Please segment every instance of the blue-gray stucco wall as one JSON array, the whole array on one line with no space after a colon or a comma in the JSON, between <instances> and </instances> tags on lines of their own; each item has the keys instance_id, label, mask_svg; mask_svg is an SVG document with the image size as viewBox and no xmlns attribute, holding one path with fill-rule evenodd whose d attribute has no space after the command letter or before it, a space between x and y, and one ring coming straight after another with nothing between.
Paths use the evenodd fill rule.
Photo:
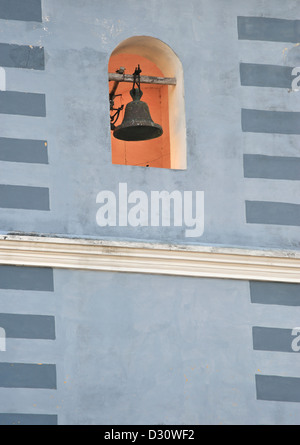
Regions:
<instances>
[{"instance_id":1,"label":"blue-gray stucco wall","mask_svg":"<svg viewBox=\"0 0 300 445\"><path fill-rule=\"evenodd\" d=\"M41 315L55 317L55 337L46 325L37 327L35 335L12 336L6 339L6 352L1 352L0 375L0 422L6 423L8 412L12 423L25 422L18 414L27 414L30 421L36 423L41 415L47 415L47 423L54 420L60 424L148 425L247 424L299 424L300 409L299 354L293 351L291 330L299 324L300 300L298 286L297 295L292 302L286 297L294 292L293 285L284 284L276 300L272 300L274 283L249 283L245 281L203 279L103 272L53 270L54 289L45 285L44 290L16 290L13 283L0 291L1 311L6 314L15 313L17 307L20 314ZM276 328L270 345L265 348L267 335L258 331L258 327ZM14 369L21 364L32 364L39 369ZM45 364L56 369L56 381L49 369L42 369ZM15 271L15 282L20 283L19 272ZM267 385L261 385L260 378L267 379ZM274 377L283 379L279 382L273 382Z\"/></svg>"},{"instance_id":2,"label":"blue-gray stucco wall","mask_svg":"<svg viewBox=\"0 0 300 445\"><path fill-rule=\"evenodd\" d=\"M300 66L299 2L218 0L117 0L113 2L94 0L0 0L0 66L5 69L6 91L0 91L0 233L16 232L120 240L137 240L184 244L189 243L260 248L299 249L299 152L300 92L291 91L292 69ZM300 424L300 389L299 354L291 347L294 327L299 326L300 285L260 283L241 281L50 269L19 268L0 266L0 325L7 333L5 352L0 350L0 424L34 423L53 424ZM110 54L121 41L135 35L146 35L160 39L173 49L183 64L187 131L187 171L111 165L107 70ZM128 191L141 190L149 194L153 190L204 191L204 234L198 238L185 238L185 227L99 227L96 222L96 195L103 190L117 192L119 183L127 183Z\"/></svg>"},{"instance_id":3,"label":"blue-gray stucco wall","mask_svg":"<svg viewBox=\"0 0 300 445\"><path fill-rule=\"evenodd\" d=\"M42 5L42 21L1 19L1 44L12 45L11 51L2 45L2 62L5 66L7 87L1 98L1 137L6 139L0 146L1 152L21 138L25 152L29 139L41 144L40 152L44 149L44 162L35 152L26 160L18 163L12 153L10 163L5 152L1 159L1 185L24 186L24 199L20 190L6 188L0 195L1 231L31 232L72 236L147 240L181 243L201 243L261 247L299 248L299 177L281 174L286 158L297 158L299 149L299 92L290 92L293 77L290 70L300 65L300 48L295 41L297 32L298 2L290 1L283 6L279 0L263 6L259 0L248 2L229 1L225 7L220 0L208 1L119 1L113 2L97 1L43 0ZM148 35L162 40L177 54L183 65L187 130L187 171L116 165L111 164L108 100L107 64L112 51L122 40L135 35ZM183 227L99 227L96 222L98 191L110 190L118 194L118 183L127 183L129 192L140 189L149 195L152 190L204 191L205 201L205 229L202 237L187 239ZM263 173L258 177L247 175L249 161L260 165L260 160L251 155L269 156ZM14 200L26 203L35 202L34 210L9 208L9 202ZM279 221L273 217L273 212L284 215ZM275 166L273 157L282 157ZM270 21L261 23L261 15Z\"/></svg>"}]
</instances>

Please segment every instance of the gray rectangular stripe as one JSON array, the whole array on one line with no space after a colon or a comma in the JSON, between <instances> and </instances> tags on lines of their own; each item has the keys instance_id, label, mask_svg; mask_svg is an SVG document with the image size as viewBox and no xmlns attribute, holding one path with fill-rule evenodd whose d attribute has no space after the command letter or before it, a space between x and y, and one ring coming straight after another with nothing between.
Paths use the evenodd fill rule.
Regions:
<instances>
[{"instance_id":1,"label":"gray rectangular stripe","mask_svg":"<svg viewBox=\"0 0 300 445\"><path fill-rule=\"evenodd\" d=\"M42 15L41 0L0 0L0 19L11 20L33 21L42 22Z\"/></svg>"},{"instance_id":2,"label":"gray rectangular stripe","mask_svg":"<svg viewBox=\"0 0 300 445\"><path fill-rule=\"evenodd\" d=\"M20 186L10 185L0 185L0 208L8 208L23 209L34 210L49 211L49 189L41 187Z\"/></svg>"},{"instance_id":3,"label":"gray rectangular stripe","mask_svg":"<svg viewBox=\"0 0 300 445\"><path fill-rule=\"evenodd\" d=\"M256 385L257 400L281 401L288 402L300 402L300 378L294 377L288 377L269 375L262 375L259 374L255 375Z\"/></svg>"},{"instance_id":4,"label":"gray rectangular stripe","mask_svg":"<svg viewBox=\"0 0 300 445\"><path fill-rule=\"evenodd\" d=\"M58 415L46 414L33 414L11 413L0 413L0 426L21 425L45 425L43 426L52 425L57 425L58 419Z\"/></svg>"},{"instance_id":5,"label":"gray rectangular stripe","mask_svg":"<svg viewBox=\"0 0 300 445\"><path fill-rule=\"evenodd\" d=\"M0 66L4 67L21 68L40 70L45 70L44 61L44 48L35 46L23 45L12 44L0 43Z\"/></svg>"},{"instance_id":6,"label":"gray rectangular stripe","mask_svg":"<svg viewBox=\"0 0 300 445\"><path fill-rule=\"evenodd\" d=\"M292 81L294 77L291 73L294 67L285 66L273 65L258 64L246 63L240 63L240 77L241 85L244 86L270 87L275 88L291 88Z\"/></svg>"},{"instance_id":7,"label":"gray rectangular stripe","mask_svg":"<svg viewBox=\"0 0 300 445\"><path fill-rule=\"evenodd\" d=\"M300 20L295 20L281 19L275 18L238 16L237 18L238 38L242 40L257 40L264 41L285 42L298 43L300 40Z\"/></svg>"},{"instance_id":8,"label":"gray rectangular stripe","mask_svg":"<svg viewBox=\"0 0 300 445\"><path fill-rule=\"evenodd\" d=\"M33 388L56 389L56 366L53 364L38 364L16 363L0 363L0 387L13 388Z\"/></svg>"},{"instance_id":9,"label":"gray rectangular stripe","mask_svg":"<svg viewBox=\"0 0 300 445\"><path fill-rule=\"evenodd\" d=\"M283 225L290 226L300 226L300 205L296 204L261 201L246 201L246 223L261 224Z\"/></svg>"},{"instance_id":10,"label":"gray rectangular stripe","mask_svg":"<svg viewBox=\"0 0 300 445\"><path fill-rule=\"evenodd\" d=\"M6 138L0 137L0 160L2 161L27 163L48 164L48 157L47 142L44 140L18 139L12 138Z\"/></svg>"},{"instance_id":11,"label":"gray rectangular stripe","mask_svg":"<svg viewBox=\"0 0 300 445\"><path fill-rule=\"evenodd\" d=\"M274 351L285 352L291 352L298 353L292 349L292 342L294 338L292 335L292 329L275 328L265 327L256 327L256 326L252 328L253 346L254 350Z\"/></svg>"},{"instance_id":12,"label":"gray rectangular stripe","mask_svg":"<svg viewBox=\"0 0 300 445\"><path fill-rule=\"evenodd\" d=\"M300 306L300 284L289 283L273 282L251 281L249 282L251 303L262 304L269 304L291 306Z\"/></svg>"},{"instance_id":13,"label":"gray rectangular stripe","mask_svg":"<svg viewBox=\"0 0 300 445\"><path fill-rule=\"evenodd\" d=\"M294 134L300 134L300 112L271 111L267 110L245 109L241 109L241 119L242 131L247 132L261 133Z\"/></svg>"},{"instance_id":14,"label":"gray rectangular stripe","mask_svg":"<svg viewBox=\"0 0 300 445\"><path fill-rule=\"evenodd\" d=\"M0 289L30 290L33 291L46 291L53 292L54 289L53 272L52 268L36 267L15 266L5 265L0 265Z\"/></svg>"},{"instance_id":15,"label":"gray rectangular stripe","mask_svg":"<svg viewBox=\"0 0 300 445\"><path fill-rule=\"evenodd\" d=\"M0 91L0 113L3 114L24 115L28 116L45 117L46 115L46 111L45 94L35 93L29 93L13 91Z\"/></svg>"},{"instance_id":16,"label":"gray rectangular stripe","mask_svg":"<svg viewBox=\"0 0 300 445\"><path fill-rule=\"evenodd\" d=\"M295 157L275 156L260 155L252 154L244 154L243 158L244 172L244 176L247 178L261 178L268 179L291 180L300 180L300 158Z\"/></svg>"},{"instance_id":17,"label":"gray rectangular stripe","mask_svg":"<svg viewBox=\"0 0 300 445\"><path fill-rule=\"evenodd\" d=\"M15 338L38 339L44 339L55 340L55 318L52 316L41 315L21 314L12 314L0 313L0 327L4 329L6 338Z\"/></svg>"}]
</instances>

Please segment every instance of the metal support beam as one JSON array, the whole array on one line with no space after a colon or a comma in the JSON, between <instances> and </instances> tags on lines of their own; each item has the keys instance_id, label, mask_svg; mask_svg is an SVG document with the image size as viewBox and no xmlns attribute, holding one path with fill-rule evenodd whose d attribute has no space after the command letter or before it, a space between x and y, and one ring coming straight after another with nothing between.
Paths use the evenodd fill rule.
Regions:
<instances>
[{"instance_id":1,"label":"metal support beam","mask_svg":"<svg viewBox=\"0 0 300 445\"><path fill-rule=\"evenodd\" d=\"M161 77L149 76L140 76L140 83L156 84L165 85L176 85L176 78ZM130 82L132 83L134 79L133 75L126 74L112 73L108 73L109 81L122 82Z\"/></svg>"}]
</instances>

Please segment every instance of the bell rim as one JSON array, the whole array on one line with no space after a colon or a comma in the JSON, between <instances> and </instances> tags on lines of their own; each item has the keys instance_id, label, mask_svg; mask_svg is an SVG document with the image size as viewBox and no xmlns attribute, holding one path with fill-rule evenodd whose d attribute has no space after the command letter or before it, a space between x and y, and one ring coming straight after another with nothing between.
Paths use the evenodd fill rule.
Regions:
<instances>
[{"instance_id":1,"label":"bell rim","mask_svg":"<svg viewBox=\"0 0 300 445\"><path fill-rule=\"evenodd\" d=\"M159 137L163 135L163 131L162 127L158 124L155 123L151 124L147 123L143 124L144 123L140 122L134 126L136 127L134 128L141 128L154 130L153 129L157 130L157 131L153 136L145 138L146 137L140 138L138 137L134 139L126 137L126 130L128 130L132 128L130 126L122 127L122 124L116 127L113 133L113 134L116 139L123 140L129 142L145 141L158 138ZM123 132L123 136L119 138L120 132L124 131Z\"/></svg>"}]
</instances>

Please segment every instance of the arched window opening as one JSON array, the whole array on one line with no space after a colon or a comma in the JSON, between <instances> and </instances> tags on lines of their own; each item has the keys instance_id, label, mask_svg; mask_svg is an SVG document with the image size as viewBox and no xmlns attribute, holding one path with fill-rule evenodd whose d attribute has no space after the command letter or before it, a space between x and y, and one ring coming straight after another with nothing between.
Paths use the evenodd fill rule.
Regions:
<instances>
[{"instance_id":1,"label":"arched window opening","mask_svg":"<svg viewBox=\"0 0 300 445\"><path fill-rule=\"evenodd\" d=\"M108 73L120 72L126 75L132 75L137 67L141 67L141 79L144 78L140 85L143 95L141 100L147 103L152 120L163 128L163 135L154 139L143 141L126 141L115 138L111 130L112 163L116 164L163 168L186 169L186 135L184 101L183 80L182 66L177 56L166 44L155 38L142 36L129 38L117 46L111 55L108 67ZM115 110L120 110L118 115L114 110L110 113L116 113L118 119L115 125L119 126L123 121L126 104L132 100L130 93L133 83L122 81L117 83L109 81L109 91L116 87L113 103ZM177 84L164 83L169 79L175 79ZM145 76L155 78L155 82L145 80Z\"/></svg>"}]
</instances>

